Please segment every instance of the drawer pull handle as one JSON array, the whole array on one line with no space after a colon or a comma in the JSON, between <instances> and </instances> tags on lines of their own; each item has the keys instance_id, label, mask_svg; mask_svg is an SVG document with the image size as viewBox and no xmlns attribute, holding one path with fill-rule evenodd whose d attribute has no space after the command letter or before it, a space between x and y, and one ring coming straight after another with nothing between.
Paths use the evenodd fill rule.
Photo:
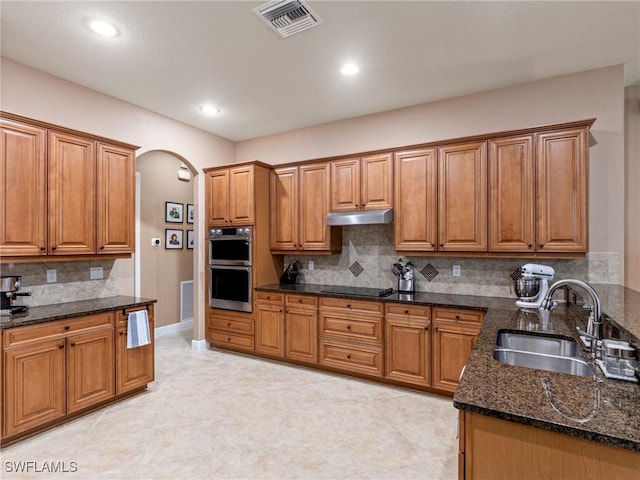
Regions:
<instances>
[{"instance_id":1,"label":"drawer pull handle","mask_svg":"<svg viewBox=\"0 0 640 480\"><path fill-rule=\"evenodd\" d=\"M70 326L68 325L67 324L64 328L65 332L66 331L70 330Z\"/></svg>"}]
</instances>

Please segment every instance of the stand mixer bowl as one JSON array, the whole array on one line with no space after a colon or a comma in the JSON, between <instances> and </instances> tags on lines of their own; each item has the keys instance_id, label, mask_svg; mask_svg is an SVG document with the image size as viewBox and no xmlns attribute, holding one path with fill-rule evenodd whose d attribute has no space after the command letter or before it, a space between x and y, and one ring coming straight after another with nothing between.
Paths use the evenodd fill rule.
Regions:
<instances>
[{"instance_id":1,"label":"stand mixer bowl","mask_svg":"<svg viewBox=\"0 0 640 480\"><path fill-rule=\"evenodd\" d=\"M534 298L537 296L540 291L541 285L541 279L539 278L522 277L514 280L514 287L516 295L521 299Z\"/></svg>"}]
</instances>

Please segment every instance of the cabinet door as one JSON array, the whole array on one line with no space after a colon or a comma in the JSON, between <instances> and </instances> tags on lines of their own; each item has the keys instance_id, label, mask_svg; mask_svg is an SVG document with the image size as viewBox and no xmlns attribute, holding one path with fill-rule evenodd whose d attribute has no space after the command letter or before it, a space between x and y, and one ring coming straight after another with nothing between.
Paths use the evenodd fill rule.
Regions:
<instances>
[{"instance_id":1,"label":"cabinet door","mask_svg":"<svg viewBox=\"0 0 640 480\"><path fill-rule=\"evenodd\" d=\"M326 224L326 216L329 210L330 196L329 163L306 165L299 167L299 245L304 250L329 250L331 246L331 229Z\"/></svg>"},{"instance_id":2,"label":"cabinet door","mask_svg":"<svg viewBox=\"0 0 640 480\"><path fill-rule=\"evenodd\" d=\"M588 128L537 134L537 163L536 184L537 192L536 211L537 219L536 228L537 250L545 252L586 252L588 248L587 182L588 174Z\"/></svg>"},{"instance_id":3,"label":"cabinet door","mask_svg":"<svg viewBox=\"0 0 640 480\"><path fill-rule=\"evenodd\" d=\"M270 191L270 245L272 250L295 250L299 247L298 236L298 167L279 168L271 172L270 177L271 186Z\"/></svg>"},{"instance_id":4,"label":"cabinet door","mask_svg":"<svg viewBox=\"0 0 640 480\"><path fill-rule=\"evenodd\" d=\"M55 132L49 132L48 165L49 236L49 255L86 254L95 253L96 213L95 207L96 189L96 167L95 142L83 138Z\"/></svg>"},{"instance_id":5,"label":"cabinet door","mask_svg":"<svg viewBox=\"0 0 640 480\"><path fill-rule=\"evenodd\" d=\"M114 335L113 328L67 337L67 414L111 398L115 393Z\"/></svg>"},{"instance_id":6,"label":"cabinet door","mask_svg":"<svg viewBox=\"0 0 640 480\"><path fill-rule=\"evenodd\" d=\"M151 336L151 343L147 345L134 348L127 348L127 324L118 326L116 338L116 394L120 394L134 389L143 387L154 380L154 338L153 321L149 317L149 324Z\"/></svg>"},{"instance_id":7,"label":"cabinet door","mask_svg":"<svg viewBox=\"0 0 640 480\"><path fill-rule=\"evenodd\" d=\"M489 233L489 250L503 252L528 252L534 250L534 196L535 182L533 156L533 142L531 136L523 136L489 140L489 148Z\"/></svg>"},{"instance_id":8,"label":"cabinet door","mask_svg":"<svg viewBox=\"0 0 640 480\"><path fill-rule=\"evenodd\" d=\"M206 188L207 200L207 223L211 226L226 226L229 222L229 169L221 169L207 173L207 184Z\"/></svg>"},{"instance_id":9,"label":"cabinet door","mask_svg":"<svg viewBox=\"0 0 640 480\"><path fill-rule=\"evenodd\" d=\"M284 357L284 315L282 305L256 304L255 331L255 352Z\"/></svg>"},{"instance_id":10,"label":"cabinet door","mask_svg":"<svg viewBox=\"0 0 640 480\"><path fill-rule=\"evenodd\" d=\"M457 388L462 369L467 362L479 330L478 327L452 322L446 322L434 320L432 336L433 358L433 374L432 387L454 392Z\"/></svg>"},{"instance_id":11,"label":"cabinet door","mask_svg":"<svg viewBox=\"0 0 640 480\"><path fill-rule=\"evenodd\" d=\"M439 250L446 251L487 251L487 245L487 201L486 142L476 142L464 144L444 146L438 148L438 169L439 173L438 194L438 216Z\"/></svg>"},{"instance_id":12,"label":"cabinet door","mask_svg":"<svg viewBox=\"0 0 640 480\"><path fill-rule=\"evenodd\" d=\"M292 359L315 364L318 360L318 318L317 311L311 310L291 308L287 308L285 318L285 349L286 357Z\"/></svg>"},{"instance_id":13,"label":"cabinet door","mask_svg":"<svg viewBox=\"0 0 640 480\"><path fill-rule=\"evenodd\" d=\"M392 154L388 153L387 154L375 155L363 157L361 161L361 201L360 208L363 210L372 210L393 208L393 169Z\"/></svg>"},{"instance_id":14,"label":"cabinet door","mask_svg":"<svg viewBox=\"0 0 640 480\"><path fill-rule=\"evenodd\" d=\"M330 207L332 212L349 211L354 211L360 209L360 158L351 158L331 162L331 203Z\"/></svg>"},{"instance_id":15,"label":"cabinet door","mask_svg":"<svg viewBox=\"0 0 640 480\"><path fill-rule=\"evenodd\" d=\"M229 219L231 224L236 225L252 225L255 223L254 186L254 170L253 165L249 165L229 169Z\"/></svg>"},{"instance_id":16,"label":"cabinet door","mask_svg":"<svg viewBox=\"0 0 640 480\"><path fill-rule=\"evenodd\" d=\"M429 385L431 369L431 343L430 324L429 320L409 317L405 318L395 315L388 315L386 319L386 342L385 351L386 377L391 379L418 385Z\"/></svg>"},{"instance_id":17,"label":"cabinet door","mask_svg":"<svg viewBox=\"0 0 640 480\"><path fill-rule=\"evenodd\" d=\"M435 149L414 150L395 153L395 249L399 251L436 251L437 235L437 158Z\"/></svg>"},{"instance_id":18,"label":"cabinet door","mask_svg":"<svg viewBox=\"0 0 640 480\"><path fill-rule=\"evenodd\" d=\"M0 256L26 255L33 256L46 253L46 155L45 150L46 130L20 123L2 119L0 124L1 128L0 147L0 214Z\"/></svg>"},{"instance_id":19,"label":"cabinet door","mask_svg":"<svg viewBox=\"0 0 640 480\"><path fill-rule=\"evenodd\" d=\"M135 167L134 152L130 150L105 144L97 143L97 253L102 254L130 253L134 251L135 235Z\"/></svg>"},{"instance_id":20,"label":"cabinet door","mask_svg":"<svg viewBox=\"0 0 640 480\"><path fill-rule=\"evenodd\" d=\"M4 383L3 394L4 416L4 436L12 435L49 422L65 415L65 346L64 339L51 341L4 351Z\"/></svg>"}]
</instances>

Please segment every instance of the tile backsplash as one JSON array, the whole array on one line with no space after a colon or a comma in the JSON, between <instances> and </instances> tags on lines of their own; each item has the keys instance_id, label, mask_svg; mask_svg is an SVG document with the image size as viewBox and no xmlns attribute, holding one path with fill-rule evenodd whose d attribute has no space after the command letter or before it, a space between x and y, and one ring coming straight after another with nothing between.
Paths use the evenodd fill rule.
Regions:
<instances>
[{"instance_id":1,"label":"tile backsplash","mask_svg":"<svg viewBox=\"0 0 640 480\"><path fill-rule=\"evenodd\" d=\"M430 256L402 256L415 266L415 287L416 291L504 297L513 297L511 273L525 263L538 263L551 266L556 270L554 279L575 278L591 283L620 284L618 253L591 252L586 258L566 260L495 258L462 258ZM368 287L397 288L397 279L390 270L400 257L394 250L394 224L343 227L342 254L326 256L285 256L285 265L298 259L304 266L301 283L344 285ZM454 265L460 266L460 276L454 277L452 272ZM314 262L314 270L307 269L309 260Z\"/></svg>"}]
</instances>

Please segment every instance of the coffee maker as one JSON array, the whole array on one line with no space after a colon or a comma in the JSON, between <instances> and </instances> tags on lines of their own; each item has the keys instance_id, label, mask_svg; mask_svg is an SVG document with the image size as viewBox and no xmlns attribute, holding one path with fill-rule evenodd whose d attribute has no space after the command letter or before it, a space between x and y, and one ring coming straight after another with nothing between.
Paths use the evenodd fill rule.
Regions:
<instances>
[{"instance_id":1,"label":"coffee maker","mask_svg":"<svg viewBox=\"0 0 640 480\"><path fill-rule=\"evenodd\" d=\"M21 276L4 276L0 276L0 315L4 316L8 316L20 314L26 314L28 311L28 306L22 305L13 305L13 301L19 296L30 296L32 292L20 292L21 284Z\"/></svg>"},{"instance_id":2,"label":"coffee maker","mask_svg":"<svg viewBox=\"0 0 640 480\"><path fill-rule=\"evenodd\" d=\"M541 305L548 291L548 281L553 279L555 272L553 268L549 266L536 264L524 264L520 269L520 275L514 281L515 292L519 299L515 304L522 308L540 308Z\"/></svg>"}]
</instances>

